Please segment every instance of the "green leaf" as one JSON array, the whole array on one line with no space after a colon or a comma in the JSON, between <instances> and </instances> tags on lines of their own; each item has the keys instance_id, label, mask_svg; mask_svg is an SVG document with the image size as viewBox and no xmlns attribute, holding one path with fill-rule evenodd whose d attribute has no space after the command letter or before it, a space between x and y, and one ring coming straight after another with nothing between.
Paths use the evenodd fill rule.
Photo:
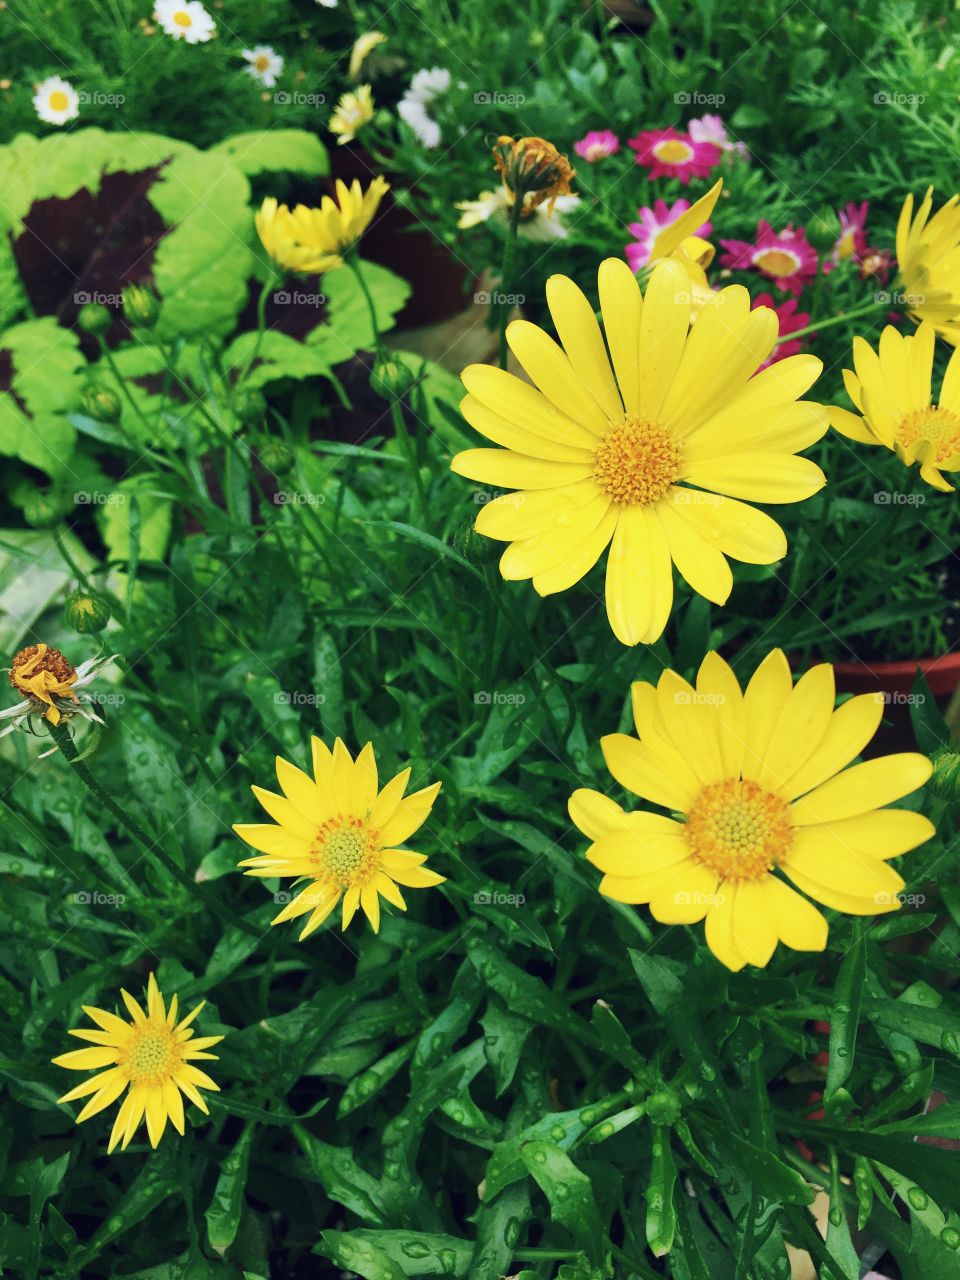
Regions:
<instances>
[{"instance_id":1,"label":"green leaf","mask_svg":"<svg viewBox=\"0 0 960 1280\"><path fill-rule=\"evenodd\" d=\"M866 952L863 928L856 922L853 942L842 963L835 987L830 1019L829 1054L823 1104L829 1113L838 1101L838 1091L848 1080L852 1072L864 987L866 968Z\"/></svg>"},{"instance_id":2,"label":"green leaf","mask_svg":"<svg viewBox=\"0 0 960 1280\"><path fill-rule=\"evenodd\" d=\"M807 1205L813 1202L814 1192L804 1179L801 1174L771 1152L756 1146L731 1130L719 1128L713 1132L713 1139L726 1158L742 1170L745 1175L761 1189L765 1198L785 1204Z\"/></svg>"},{"instance_id":3,"label":"green leaf","mask_svg":"<svg viewBox=\"0 0 960 1280\"><path fill-rule=\"evenodd\" d=\"M142 474L121 480L107 500L97 507L97 516L102 536L111 560L123 562L161 562L166 552L172 525L172 500L150 475Z\"/></svg>"},{"instance_id":4,"label":"green leaf","mask_svg":"<svg viewBox=\"0 0 960 1280\"><path fill-rule=\"evenodd\" d=\"M368 1244L375 1249L379 1258L389 1259L404 1277L450 1276L461 1278L469 1266L474 1250L473 1243L448 1234L414 1231L381 1231L362 1229L348 1233L351 1244ZM323 1242L328 1244L330 1236L337 1236L342 1233L323 1232ZM324 1252L322 1245L315 1248L315 1252ZM356 1269L356 1262L352 1262L352 1269ZM359 1271L366 1277L367 1271Z\"/></svg>"},{"instance_id":5,"label":"green leaf","mask_svg":"<svg viewBox=\"0 0 960 1280\"><path fill-rule=\"evenodd\" d=\"M368 303L353 271L344 266L324 276L323 287L328 305L328 315L326 321L312 330L306 342L332 364L341 363L358 350L373 350L376 344ZM361 267L376 313L378 330L382 334L394 326L396 314L402 309L412 291L409 284L386 268L374 263L362 262Z\"/></svg>"},{"instance_id":6,"label":"green leaf","mask_svg":"<svg viewBox=\"0 0 960 1280\"><path fill-rule=\"evenodd\" d=\"M591 1180L580 1170L563 1150L549 1141L537 1140L521 1144L520 1156L529 1171L549 1201L552 1219L566 1227L579 1247L583 1249L594 1264L599 1264L603 1254L603 1230Z\"/></svg>"},{"instance_id":7,"label":"green leaf","mask_svg":"<svg viewBox=\"0 0 960 1280\"><path fill-rule=\"evenodd\" d=\"M652 1131L652 1154L650 1175L644 1193L647 1206L646 1221L646 1239L655 1257L661 1257L668 1253L673 1245L677 1224L674 1201L677 1173L670 1144L670 1128L665 1125L654 1125Z\"/></svg>"},{"instance_id":8,"label":"green leaf","mask_svg":"<svg viewBox=\"0 0 960 1280\"><path fill-rule=\"evenodd\" d=\"M327 150L316 135L305 130L277 128L266 130L237 133L215 145L210 151L227 156L234 166L249 177L264 173L287 172L316 177L329 173L329 160Z\"/></svg>"},{"instance_id":9,"label":"green leaf","mask_svg":"<svg viewBox=\"0 0 960 1280\"><path fill-rule=\"evenodd\" d=\"M850 1232L839 1169L839 1163L836 1151L831 1149L831 1165L828 1220L826 1240L826 1246L846 1280L860 1280L860 1266L858 1254L853 1244Z\"/></svg>"},{"instance_id":10,"label":"green leaf","mask_svg":"<svg viewBox=\"0 0 960 1280\"><path fill-rule=\"evenodd\" d=\"M210 1246L222 1256L236 1238L244 1203L244 1195L255 1128L252 1123L247 1125L229 1155L223 1160L214 1193L205 1215Z\"/></svg>"}]
</instances>

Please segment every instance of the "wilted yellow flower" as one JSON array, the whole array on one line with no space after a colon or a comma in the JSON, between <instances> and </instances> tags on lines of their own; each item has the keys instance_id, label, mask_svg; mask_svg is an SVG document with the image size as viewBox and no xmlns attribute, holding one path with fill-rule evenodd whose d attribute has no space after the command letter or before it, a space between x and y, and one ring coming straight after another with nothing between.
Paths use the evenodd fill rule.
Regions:
<instances>
[{"instance_id":1,"label":"wilted yellow flower","mask_svg":"<svg viewBox=\"0 0 960 1280\"><path fill-rule=\"evenodd\" d=\"M813 667L794 685L784 652L775 649L764 659L743 691L728 664L714 652L705 657L694 687L670 669L663 672L656 686L640 681L631 686L637 738L617 732L601 739L609 773L627 790L674 816L642 810L627 812L601 792L576 790L569 801L570 818L592 842L586 857L604 874L599 892L618 902L648 905L653 918L665 924L692 924L705 919L705 939L713 954L730 969L767 965L779 941L796 950L821 951L827 945L828 921L809 899L850 915L872 915L897 910L905 881L888 862L934 836L936 830L926 817L909 809L884 808L922 786L931 776L931 761L918 753L893 754L852 765L879 727L885 704L878 693L855 696L835 710L834 672L828 663Z\"/></svg>"},{"instance_id":2,"label":"wilted yellow flower","mask_svg":"<svg viewBox=\"0 0 960 1280\"><path fill-rule=\"evenodd\" d=\"M368 743L354 761L341 739L336 740L332 751L316 736L312 740L313 778L279 756L275 764L283 796L253 786L254 795L278 825L235 824L234 831L262 855L242 861L248 875L264 878L292 876L310 883L274 918L273 925L310 913L301 940L318 928L343 898L342 929L346 929L359 905L377 932L380 925L380 896L402 911L407 908L397 885L420 888L441 884L445 878L425 868L426 855L398 848L425 822L441 786L438 782L403 798L411 771L407 768L380 789L373 745Z\"/></svg>"},{"instance_id":3,"label":"wilted yellow flower","mask_svg":"<svg viewBox=\"0 0 960 1280\"><path fill-rule=\"evenodd\" d=\"M348 72L350 79L357 79L364 63L372 51L378 46L386 42L388 38L383 32L373 30L362 34L356 39L351 51Z\"/></svg>"},{"instance_id":4,"label":"wilted yellow flower","mask_svg":"<svg viewBox=\"0 0 960 1280\"><path fill-rule=\"evenodd\" d=\"M271 197L266 199L254 219L262 243L272 258L287 270L303 272L326 272L342 265L342 255L360 238L371 222L389 185L382 177L376 177L364 193L356 178L349 187L338 178L336 185L337 199L325 195L318 209L299 204L291 211Z\"/></svg>"},{"instance_id":5,"label":"wilted yellow flower","mask_svg":"<svg viewBox=\"0 0 960 1280\"><path fill-rule=\"evenodd\" d=\"M862 417L835 405L828 408L831 425L844 436L863 444L884 446L896 453L907 466L919 462L921 478L942 492L955 489L940 473L960 471L960 349L953 353L945 371L938 404L931 401L931 380L936 337L934 324L923 322L913 336L904 336L893 326L887 326L881 334L878 353L861 337L853 338L854 371L843 369L845 389Z\"/></svg>"},{"instance_id":6,"label":"wilted yellow flower","mask_svg":"<svg viewBox=\"0 0 960 1280\"><path fill-rule=\"evenodd\" d=\"M0 732L1 737L37 716L55 726L63 720L78 716L103 724L90 701L77 695L77 691L90 684L100 670L112 660L114 655L88 659L75 668L60 651L43 643L24 647L15 655L9 673L10 685L25 697L21 702L0 711L0 719L10 719L11 723Z\"/></svg>"},{"instance_id":7,"label":"wilted yellow flower","mask_svg":"<svg viewBox=\"0 0 960 1280\"><path fill-rule=\"evenodd\" d=\"M931 217L933 187L928 188L917 214L913 216L914 199L912 193L907 195L899 218L896 235L896 255L909 315L918 322L927 321L953 346L960 344L960 197L956 193Z\"/></svg>"},{"instance_id":8,"label":"wilted yellow flower","mask_svg":"<svg viewBox=\"0 0 960 1280\"><path fill-rule=\"evenodd\" d=\"M525 216L540 204L548 201L548 211L552 212L554 202L558 196L571 194L570 183L575 173L568 160L551 142L538 137L523 137L516 139L506 136L500 136L493 147L494 164L512 201L521 200Z\"/></svg>"},{"instance_id":9,"label":"wilted yellow flower","mask_svg":"<svg viewBox=\"0 0 960 1280\"><path fill-rule=\"evenodd\" d=\"M374 112L371 85L365 84L358 87L356 92L345 92L340 99L328 125L331 132L338 135L338 145L343 145L353 140L360 129L372 119Z\"/></svg>"},{"instance_id":10,"label":"wilted yellow flower","mask_svg":"<svg viewBox=\"0 0 960 1280\"><path fill-rule=\"evenodd\" d=\"M58 1099L61 1104L92 1095L77 1117L77 1124L95 1116L129 1090L117 1114L108 1145L108 1155L121 1141L124 1150L145 1116L150 1143L155 1149L169 1119L179 1134L184 1134L184 1112L181 1092L205 1114L209 1111L199 1089L218 1091L218 1085L192 1062L217 1057L205 1051L224 1039L220 1035L195 1038L190 1024L205 1005L203 1001L178 1023L178 998L174 994L167 1009L152 972L148 983L146 1015L138 1002L124 989L120 994L133 1021L127 1022L112 1012L84 1005L84 1011L100 1029L74 1029L68 1033L95 1046L72 1051L53 1059L53 1064L72 1070L104 1069Z\"/></svg>"}]
</instances>

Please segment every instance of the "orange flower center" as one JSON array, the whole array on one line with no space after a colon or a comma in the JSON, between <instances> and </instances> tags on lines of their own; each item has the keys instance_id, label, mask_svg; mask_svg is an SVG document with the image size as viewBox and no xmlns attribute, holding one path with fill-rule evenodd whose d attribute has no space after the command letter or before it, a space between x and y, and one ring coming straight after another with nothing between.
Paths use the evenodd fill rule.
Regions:
<instances>
[{"instance_id":1,"label":"orange flower center","mask_svg":"<svg viewBox=\"0 0 960 1280\"><path fill-rule=\"evenodd\" d=\"M361 818L338 816L320 825L312 849L313 855L319 864L321 876L330 880L342 889L365 885L376 872L378 863L376 833L371 831Z\"/></svg>"},{"instance_id":2,"label":"orange flower center","mask_svg":"<svg viewBox=\"0 0 960 1280\"><path fill-rule=\"evenodd\" d=\"M21 649L13 659L9 677L11 685L21 692L41 697L54 693L72 697L71 687L77 677L77 672L60 651L42 643Z\"/></svg>"},{"instance_id":3,"label":"orange flower center","mask_svg":"<svg viewBox=\"0 0 960 1280\"><path fill-rule=\"evenodd\" d=\"M688 811L684 831L694 858L723 879L746 880L760 879L785 857L792 843L793 831L787 802L751 781L730 778L704 787Z\"/></svg>"},{"instance_id":4,"label":"orange flower center","mask_svg":"<svg viewBox=\"0 0 960 1280\"><path fill-rule=\"evenodd\" d=\"M897 429L897 440L905 449L919 442L928 442L934 446L936 463L944 462L960 451L960 416L950 410L931 406L925 409L918 410L904 418Z\"/></svg>"},{"instance_id":5,"label":"orange flower center","mask_svg":"<svg viewBox=\"0 0 960 1280\"><path fill-rule=\"evenodd\" d=\"M794 273L800 267L800 259L789 251L777 249L778 250L765 250L754 256L754 265L767 274L779 278L786 277Z\"/></svg>"},{"instance_id":6,"label":"orange flower center","mask_svg":"<svg viewBox=\"0 0 960 1280\"><path fill-rule=\"evenodd\" d=\"M670 164L682 164L693 155L692 148L681 140L669 139L659 142L654 146L653 151L658 160Z\"/></svg>"},{"instance_id":7,"label":"orange flower center","mask_svg":"<svg viewBox=\"0 0 960 1280\"><path fill-rule=\"evenodd\" d=\"M63 91L57 90L51 93L49 97L49 105L52 110L57 111L64 111L68 106L68 97Z\"/></svg>"},{"instance_id":8,"label":"orange flower center","mask_svg":"<svg viewBox=\"0 0 960 1280\"><path fill-rule=\"evenodd\" d=\"M150 1022L135 1029L132 1041L119 1065L125 1069L132 1083L159 1086L169 1080L181 1063L179 1047L171 1030L165 1026Z\"/></svg>"},{"instance_id":9,"label":"orange flower center","mask_svg":"<svg viewBox=\"0 0 960 1280\"><path fill-rule=\"evenodd\" d=\"M628 419L612 426L597 446L594 456L594 480L613 502L625 505L646 505L659 501L680 475L680 449L669 431L658 423L642 419Z\"/></svg>"}]
</instances>

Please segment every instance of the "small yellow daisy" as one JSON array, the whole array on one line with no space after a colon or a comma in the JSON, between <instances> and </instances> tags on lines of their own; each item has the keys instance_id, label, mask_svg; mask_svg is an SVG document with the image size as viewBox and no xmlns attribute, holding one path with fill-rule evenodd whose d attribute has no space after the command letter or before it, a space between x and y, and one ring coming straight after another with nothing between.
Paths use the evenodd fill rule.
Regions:
<instances>
[{"instance_id":1,"label":"small yellow daisy","mask_svg":"<svg viewBox=\"0 0 960 1280\"><path fill-rule=\"evenodd\" d=\"M53 1059L54 1064L74 1071L107 1068L69 1091L58 1100L61 1104L92 1095L77 1117L78 1124L98 1114L128 1091L116 1117L108 1147L109 1155L120 1141L125 1150L145 1116L150 1144L155 1149L169 1120L180 1135L184 1134L183 1094L205 1114L209 1111L199 1089L218 1091L220 1087L192 1062L217 1057L205 1051L222 1040L222 1036L195 1037L190 1025L205 1005L203 1001L178 1023L178 998L174 995L167 1010L152 972L147 985L147 1013L125 989L120 994L133 1021L127 1022L115 1014L89 1005L83 1009L99 1029L73 1029L68 1034L93 1043L94 1047L71 1051Z\"/></svg>"},{"instance_id":2,"label":"small yellow daisy","mask_svg":"<svg viewBox=\"0 0 960 1280\"><path fill-rule=\"evenodd\" d=\"M254 786L253 793L277 825L236 824L233 830L261 855L241 862L248 875L264 878L290 876L311 881L274 919L273 925L311 913L299 939L304 939L323 923L342 898L342 927L345 931L359 905L376 933L380 926L380 896L402 911L407 907L397 885L420 889L443 883L446 878L424 867L426 855L397 848L424 824L442 784L436 783L403 797L412 770L405 769L379 790L374 748L369 742L354 760L339 737L331 750L316 736L312 738L313 778L279 756L275 764L283 796Z\"/></svg>"},{"instance_id":3,"label":"small yellow daisy","mask_svg":"<svg viewBox=\"0 0 960 1280\"><path fill-rule=\"evenodd\" d=\"M264 248L280 266L289 271L322 273L341 267L344 254L360 239L370 224L389 186L385 179L377 176L364 192L357 179L348 187L341 179L336 181L336 200L329 196L323 196L319 209L298 204L292 211L272 197L266 198L255 217L255 225Z\"/></svg>"},{"instance_id":4,"label":"small yellow daisy","mask_svg":"<svg viewBox=\"0 0 960 1280\"><path fill-rule=\"evenodd\" d=\"M918 322L927 321L935 327L938 333L954 346L960 344L960 195L955 194L931 217L933 187L928 188L915 217L913 193L908 194L903 204L896 232L896 256L910 317Z\"/></svg>"},{"instance_id":5,"label":"small yellow daisy","mask_svg":"<svg viewBox=\"0 0 960 1280\"><path fill-rule=\"evenodd\" d=\"M345 92L341 97L328 124L330 131L338 136L338 146L353 141L360 129L373 118L374 110L371 85L365 84L359 86L356 92Z\"/></svg>"},{"instance_id":6,"label":"small yellow daisy","mask_svg":"<svg viewBox=\"0 0 960 1280\"><path fill-rule=\"evenodd\" d=\"M828 663L813 667L794 685L784 652L775 649L764 659L743 692L729 665L714 652L705 657L694 687L672 670L664 670L656 687L641 681L631 686L637 738L616 732L601 742L609 773L627 790L674 815L643 811L628 812L599 792L581 788L570 797L569 815L592 843L586 857L604 873L599 892L618 902L648 905L653 918L665 924L692 924L705 919L706 945L730 970L767 965L779 941L796 950L819 951L827 946L828 922L808 898L849 915L871 915L898 909L904 881L888 862L936 834L930 820L915 811L883 807L915 791L931 777L931 761L917 753L894 754L851 765L875 734L884 710L882 695L864 694L835 709L834 671Z\"/></svg>"}]
</instances>

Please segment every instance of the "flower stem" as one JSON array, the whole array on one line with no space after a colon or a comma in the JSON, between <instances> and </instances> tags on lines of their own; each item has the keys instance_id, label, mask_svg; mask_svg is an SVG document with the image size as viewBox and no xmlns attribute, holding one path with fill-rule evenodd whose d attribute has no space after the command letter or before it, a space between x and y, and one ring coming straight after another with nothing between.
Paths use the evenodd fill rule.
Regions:
<instances>
[{"instance_id":1,"label":"flower stem","mask_svg":"<svg viewBox=\"0 0 960 1280\"><path fill-rule=\"evenodd\" d=\"M145 829L104 790L81 758L67 726L62 720L57 726L45 720L46 728L64 757L91 794L137 842L145 856L155 859L193 895L199 894L210 909L220 916L228 916L231 922L248 934L260 938L263 932L213 896L206 885L194 879L168 855L156 839L152 838Z\"/></svg>"},{"instance_id":2,"label":"flower stem","mask_svg":"<svg viewBox=\"0 0 960 1280\"><path fill-rule=\"evenodd\" d=\"M518 196L511 207L508 229L505 241L500 277L500 291L506 296L509 292L509 286L513 283L519 223L522 210L522 201ZM506 330L510 309L505 297L500 306L499 331L499 362L502 369L507 368L507 347Z\"/></svg>"},{"instance_id":3,"label":"flower stem","mask_svg":"<svg viewBox=\"0 0 960 1280\"><path fill-rule=\"evenodd\" d=\"M825 329L874 312L890 305L888 300L879 301L876 300L859 308L811 324L779 337L775 345L779 346L782 342L791 341L809 334L816 334Z\"/></svg>"}]
</instances>

